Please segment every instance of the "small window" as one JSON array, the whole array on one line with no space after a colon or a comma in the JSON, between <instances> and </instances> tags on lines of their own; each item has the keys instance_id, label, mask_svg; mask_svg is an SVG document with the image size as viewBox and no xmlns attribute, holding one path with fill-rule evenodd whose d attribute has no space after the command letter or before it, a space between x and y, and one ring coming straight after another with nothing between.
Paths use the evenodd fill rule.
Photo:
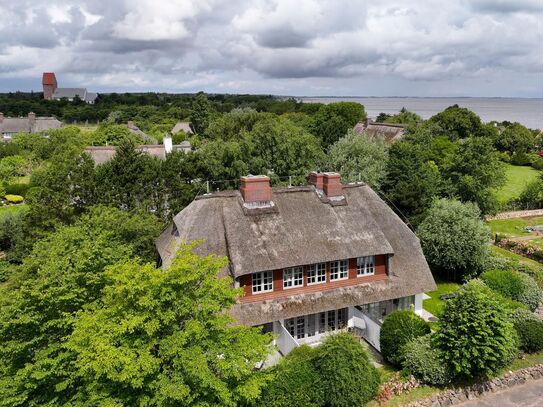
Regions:
<instances>
[{"instance_id":1,"label":"small window","mask_svg":"<svg viewBox=\"0 0 543 407\"><path fill-rule=\"evenodd\" d=\"M322 283L326 282L326 264L324 263L320 263L316 264L313 264L309 266L307 274L308 276L308 285Z\"/></svg>"},{"instance_id":2,"label":"small window","mask_svg":"<svg viewBox=\"0 0 543 407\"><path fill-rule=\"evenodd\" d=\"M252 273L252 292L257 293L268 292L273 291L273 271L266 271L264 272Z\"/></svg>"},{"instance_id":3,"label":"small window","mask_svg":"<svg viewBox=\"0 0 543 407\"><path fill-rule=\"evenodd\" d=\"M303 286L303 271L302 267L294 267L288 268L283 270L283 288L288 289L286 288L291 288L299 286Z\"/></svg>"},{"instance_id":4,"label":"small window","mask_svg":"<svg viewBox=\"0 0 543 407\"><path fill-rule=\"evenodd\" d=\"M375 257L373 256L368 256L364 257L358 257L357 260L357 276L374 275L375 273Z\"/></svg>"},{"instance_id":5,"label":"small window","mask_svg":"<svg viewBox=\"0 0 543 407\"><path fill-rule=\"evenodd\" d=\"M341 260L339 261L335 261L330 263L330 279L331 281L336 280L340 280L349 278L348 277L348 264L347 260Z\"/></svg>"}]
</instances>

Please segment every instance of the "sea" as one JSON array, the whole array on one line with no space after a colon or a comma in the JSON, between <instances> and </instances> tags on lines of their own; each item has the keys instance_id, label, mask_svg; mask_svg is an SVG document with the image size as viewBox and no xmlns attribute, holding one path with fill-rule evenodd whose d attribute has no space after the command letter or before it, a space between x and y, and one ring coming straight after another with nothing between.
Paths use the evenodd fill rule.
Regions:
<instances>
[{"instance_id":1,"label":"sea","mask_svg":"<svg viewBox=\"0 0 543 407\"><path fill-rule=\"evenodd\" d=\"M396 113L404 107L408 110L416 113L426 119L454 104L467 108L479 115L484 122L495 121L503 121L518 122L532 129L543 129L543 99L539 98L477 98L473 97L453 98L403 97L298 97L297 99L306 102L313 102L328 103L342 101L355 101L364 105L366 113L370 118L374 118L381 112L392 114Z\"/></svg>"}]
</instances>

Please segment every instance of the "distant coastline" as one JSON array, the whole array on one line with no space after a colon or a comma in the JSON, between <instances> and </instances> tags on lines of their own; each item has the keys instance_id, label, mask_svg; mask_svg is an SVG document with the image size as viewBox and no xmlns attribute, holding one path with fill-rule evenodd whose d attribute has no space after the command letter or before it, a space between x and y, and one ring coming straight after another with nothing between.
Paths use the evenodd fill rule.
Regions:
<instances>
[{"instance_id":1,"label":"distant coastline","mask_svg":"<svg viewBox=\"0 0 543 407\"><path fill-rule=\"evenodd\" d=\"M348 97L330 96L315 97L311 96L291 96L298 100L310 103L325 103L343 101L355 101L363 104L369 117L375 117L380 113L396 113L403 107L418 114L426 119L454 104L470 109L479 115L484 122L495 121L503 121L518 122L532 129L543 129L543 98L488 97L377 97L373 96L363 97L346 96Z\"/></svg>"}]
</instances>

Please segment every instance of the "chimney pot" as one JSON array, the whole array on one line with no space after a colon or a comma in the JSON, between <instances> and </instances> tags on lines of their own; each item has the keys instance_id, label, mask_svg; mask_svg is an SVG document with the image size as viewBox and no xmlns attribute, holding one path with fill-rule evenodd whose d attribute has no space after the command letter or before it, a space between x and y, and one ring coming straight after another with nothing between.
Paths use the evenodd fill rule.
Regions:
<instances>
[{"instance_id":1,"label":"chimney pot","mask_svg":"<svg viewBox=\"0 0 543 407\"><path fill-rule=\"evenodd\" d=\"M240 190L245 203L269 203L272 199L270 181L269 177L263 175L251 176L241 176L241 185Z\"/></svg>"},{"instance_id":2,"label":"chimney pot","mask_svg":"<svg viewBox=\"0 0 543 407\"><path fill-rule=\"evenodd\" d=\"M30 112L29 114L28 112L28 119L31 124L35 123L36 118L36 114L34 112Z\"/></svg>"},{"instance_id":3,"label":"chimney pot","mask_svg":"<svg viewBox=\"0 0 543 407\"><path fill-rule=\"evenodd\" d=\"M324 174L320 172L316 171L312 171L310 174L309 179L309 183L317 188L317 189L322 190L323 188L323 184Z\"/></svg>"},{"instance_id":4,"label":"chimney pot","mask_svg":"<svg viewBox=\"0 0 543 407\"><path fill-rule=\"evenodd\" d=\"M327 172L323 174L323 189L326 196L330 198L335 197L343 196L343 188L341 183L340 174L333 172Z\"/></svg>"},{"instance_id":5,"label":"chimney pot","mask_svg":"<svg viewBox=\"0 0 543 407\"><path fill-rule=\"evenodd\" d=\"M171 135L167 134L169 135L165 135L163 139L163 143L165 151L165 153L169 154L170 153L173 151L173 143Z\"/></svg>"}]
</instances>

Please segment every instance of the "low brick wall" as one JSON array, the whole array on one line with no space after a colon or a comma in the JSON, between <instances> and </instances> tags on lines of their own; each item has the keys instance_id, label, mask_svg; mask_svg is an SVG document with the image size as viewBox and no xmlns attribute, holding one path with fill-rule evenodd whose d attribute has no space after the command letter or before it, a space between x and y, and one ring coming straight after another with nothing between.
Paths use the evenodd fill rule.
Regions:
<instances>
[{"instance_id":1,"label":"low brick wall","mask_svg":"<svg viewBox=\"0 0 543 407\"><path fill-rule=\"evenodd\" d=\"M531 210L515 211L499 213L498 214L494 216L490 216L486 217L486 220L505 219L528 217L543 216L543 209L537 209L535 210Z\"/></svg>"},{"instance_id":2,"label":"low brick wall","mask_svg":"<svg viewBox=\"0 0 543 407\"><path fill-rule=\"evenodd\" d=\"M535 366L507 373L502 377L495 378L484 382L474 384L470 386L462 388L457 388L446 390L426 399L403 405L403 407L445 407L457 405L465 401L475 399L485 394L492 393L510 388L528 382L526 381L535 380L543 378L543 363Z\"/></svg>"}]
</instances>

